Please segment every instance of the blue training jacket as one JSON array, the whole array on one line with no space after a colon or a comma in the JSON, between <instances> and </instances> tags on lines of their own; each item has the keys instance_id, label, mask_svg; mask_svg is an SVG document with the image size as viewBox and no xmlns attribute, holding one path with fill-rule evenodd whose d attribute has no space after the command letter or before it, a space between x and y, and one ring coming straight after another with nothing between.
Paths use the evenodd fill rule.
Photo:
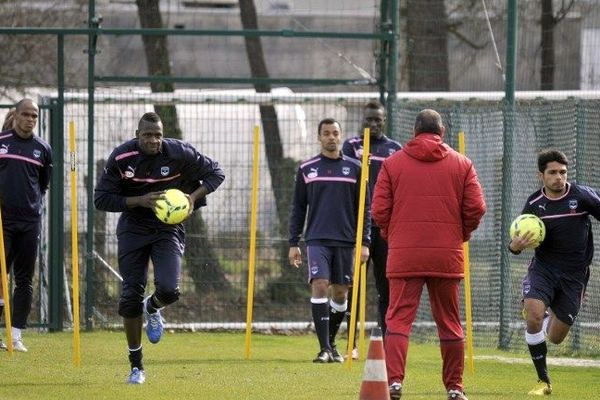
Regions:
<instances>
[{"instance_id":1,"label":"blue training jacket","mask_svg":"<svg viewBox=\"0 0 600 400\"><path fill-rule=\"evenodd\" d=\"M289 242L291 246L297 246L303 231L306 218L305 242L311 245L321 245L354 247L356 240L357 219L359 207L359 198L361 167L360 162L344 155L336 159L331 159L320 154L301 163L297 171L295 185L294 198L289 227L290 237ZM364 215L363 245L369 246L370 242L370 196L367 192Z\"/></svg>"}]
</instances>

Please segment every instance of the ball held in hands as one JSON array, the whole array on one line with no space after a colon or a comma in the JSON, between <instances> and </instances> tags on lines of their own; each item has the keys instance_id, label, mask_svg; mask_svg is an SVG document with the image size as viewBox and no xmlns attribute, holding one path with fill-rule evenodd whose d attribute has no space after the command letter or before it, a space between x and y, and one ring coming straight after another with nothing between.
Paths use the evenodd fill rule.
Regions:
<instances>
[{"instance_id":1,"label":"ball held in hands","mask_svg":"<svg viewBox=\"0 0 600 400\"><path fill-rule=\"evenodd\" d=\"M178 189L170 189L165 192L164 197L156 202L156 207L154 208L154 212L158 219L167 224L177 224L186 219L190 212L190 202L187 195Z\"/></svg>"}]
</instances>

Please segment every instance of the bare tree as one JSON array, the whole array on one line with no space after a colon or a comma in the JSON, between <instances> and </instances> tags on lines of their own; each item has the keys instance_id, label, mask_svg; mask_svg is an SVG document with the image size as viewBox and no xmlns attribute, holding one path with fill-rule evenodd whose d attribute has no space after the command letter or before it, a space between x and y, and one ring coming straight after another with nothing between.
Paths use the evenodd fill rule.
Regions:
<instances>
[{"instance_id":1,"label":"bare tree","mask_svg":"<svg viewBox=\"0 0 600 400\"><path fill-rule=\"evenodd\" d=\"M41 35L14 34L16 35L0 35L0 49L2 49L3 60L0 64L0 95L8 97L16 101L26 89L34 87L56 87L57 81L57 40L56 35L39 36ZM35 9L27 2L8 0L0 0L0 17L3 27L7 28L28 27L59 27L63 28L82 27L83 20L81 16L82 5L75 5L71 8L65 9L61 7L61 1L48 2L43 5L38 4ZM86 68L85 57L75 57L71 58L70 62L66 65L65 80L70 83L76 82L84 85ZM83 36L67 36L64 41L73 49L77 48L82 56L81 49L86 48L87 38Z\"/></svg>"},{"instance_id":2,"label":"bare tree","mask_svg":"<svg viewBox=\"0 0 600 400\"><path fill-rule=\"evenodd\" d=\"M286 238L289 211L291 204L291 195L295 166L295 160L285 157L284 150L278 125L277 115L274 105L260 105L260 112L265 141L265 148L279 222L278 231L281 237ZM251 72L252 78L268 78L269 75L260 38L246 36L245 41L246 51ZM271 290L270 297L281 300L295 299L297 295L291 290L299 286L289 281L291 276L296 278L292 280L297 282L302 279L295 269L289 268L287 260L287 241L283 240L280 249L280 264L282 268L281 282L289 283L289 290ZM239 0L240 12L243 29L248 30L258 30L258 25L256 8L253 0ZM271 86L267 84L255 84L255 90L260 93L267 93L271 92ZM276 283L269 288L279 288Z\"/></svg>"},{"instance_id":3,"label":"bare tree","mask_svg":"<svg viewBox=\"0 0 600 400\"><path fill-rule=\"evenodd\" d=\"M450 90L447 41L448 26L444 0L408 0L406 8L407 30L407 46L408 86L411 91L446 91Z\"/></svg>"},{"instance_id":4,"label":"bare tree","mask_svg":"<svg viewBox=\"0 0 600 400\"><path fill-rule=\"evenodd\" d=\"M541 41L540 45L541 51L541 90L554 90L555 50L554 37L555 29L559 22L564 19L577 0L572 0L567 2L562 1L559 10L555 13L553 7L553 0L541 0Z\"/></svg>"},{"instance_id":5,"label":"bare tree","mask_svg":"<svg viewBox=\"0 0 600 400\"><path fill-rule=\"evenodd\" d=\"M212 290L222 290L230 287L213 248L208 238L206 226L200 212L195 212L186 223L188 230L186 251L188 260L194 260L197 265L188 265L188 271L193 278L197 294L205 295ZM158 36L142 35L149 75L171 76L170 65L170 58L166 36ZM140 22L142 28L163 28L159 4L159 0L136 0ZM182 134L178 120L175 105L155 105L156 112L160 115L164 125L166 136L182 139ZM151 83L152 92L174 92L174 86L172 82Z\"/></svg>"}]
</instances>

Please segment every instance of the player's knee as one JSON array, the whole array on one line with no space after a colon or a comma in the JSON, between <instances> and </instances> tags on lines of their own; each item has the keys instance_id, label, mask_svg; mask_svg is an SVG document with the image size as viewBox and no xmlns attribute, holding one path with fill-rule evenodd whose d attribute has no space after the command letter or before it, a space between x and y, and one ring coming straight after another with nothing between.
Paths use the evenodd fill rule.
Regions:
<instances>
[{"instance_id":1,"label":"player's knee","mask_svg":"<svg viewBox=\"0 0 600 400\"><path fill-rule=\"evenodd\" d=\"M143 305L144 287L141 285L124 284L119 302L118 311L119 315L125 318L134 318L140 316L143 311Z\"/></svg>"},{"instance_id":2,"label":"player's knee","mask_svg":"<svg viewBox=\"0 0 600 400\"><path fill-rule=\"evenodd\" d=\"M175 303L179 299L180 293L179 287L172 288L168 289L158 287L154 295L156 299L161 305L163 307Z\"/></svg>"},{"instance_id":3,"label":"player's knee","mask_svg":"<svg viewBox=\"0 0 600 400\"><path fill-rule=\"evenodd\" d=\"M142 315L143 309L143 305L142 301L144 296L121 296L119 303L118 311L119 315L125 318L135 318Z\"/></svg>"},{"instance_id":4,"label":"player's knee","mask_svg":"<svg viewBox=\"0 0 600 400\"><path fill-rule=\"evenodd\" d=\"M564 337L559 337L549 336L547 337L550 342L556 345L563 343Z\"/></svg>"}]
</instances>

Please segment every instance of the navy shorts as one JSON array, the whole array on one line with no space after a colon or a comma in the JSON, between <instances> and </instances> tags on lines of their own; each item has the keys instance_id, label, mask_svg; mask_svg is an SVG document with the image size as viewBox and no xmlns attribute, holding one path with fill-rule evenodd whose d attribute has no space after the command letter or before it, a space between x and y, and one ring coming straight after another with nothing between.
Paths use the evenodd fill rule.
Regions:
<instances>
[{"instance_id":1,"label":"navy shorts","mask_svg":"<svg viewBox=\"0 0 600 400\"><path fill-rule=\"evenodd\" d=\"M314 279L326 279L332 284L351 285L353 277L354 265L353 267L354 251L354 247L324 246L315 246L307 245L308 271L308 279L309 283Z\"/></svg>"},{"instance_id":2,"label":"navy shorts","mask_svg":"<svg viewBox=\"0 0 600 400\"><path fill-rule=\"evenodd\" d=\"M123 278L123 290L130 286L140 289L143 296L143 288L146 286L149 262L153 265L155 287L165 292L171 292L177 289L180 281L182 258L184 252L185 234L181 227L165 225L165 229L157 229L134 220L133 218L122 217L119 221L117 232L118 246L119 270Z\"/></svg>"},{"instance_id":3,"label":"navy shorts","mask_svg":"<svg viewBox=\"0 0 600 400\"><path fill-rule=\"evenodd\" d=\"M540 300L548 307L549 307L559 320L569 325L573 325L580 309L583 298L589 278L589 266L583 282L572 278L572 277L559 271L555 271L551 267L541 263L534 259L529 266L528 271L522 282L522 292L523 298L530 298Z\"/></svg>"}]
</instances>

